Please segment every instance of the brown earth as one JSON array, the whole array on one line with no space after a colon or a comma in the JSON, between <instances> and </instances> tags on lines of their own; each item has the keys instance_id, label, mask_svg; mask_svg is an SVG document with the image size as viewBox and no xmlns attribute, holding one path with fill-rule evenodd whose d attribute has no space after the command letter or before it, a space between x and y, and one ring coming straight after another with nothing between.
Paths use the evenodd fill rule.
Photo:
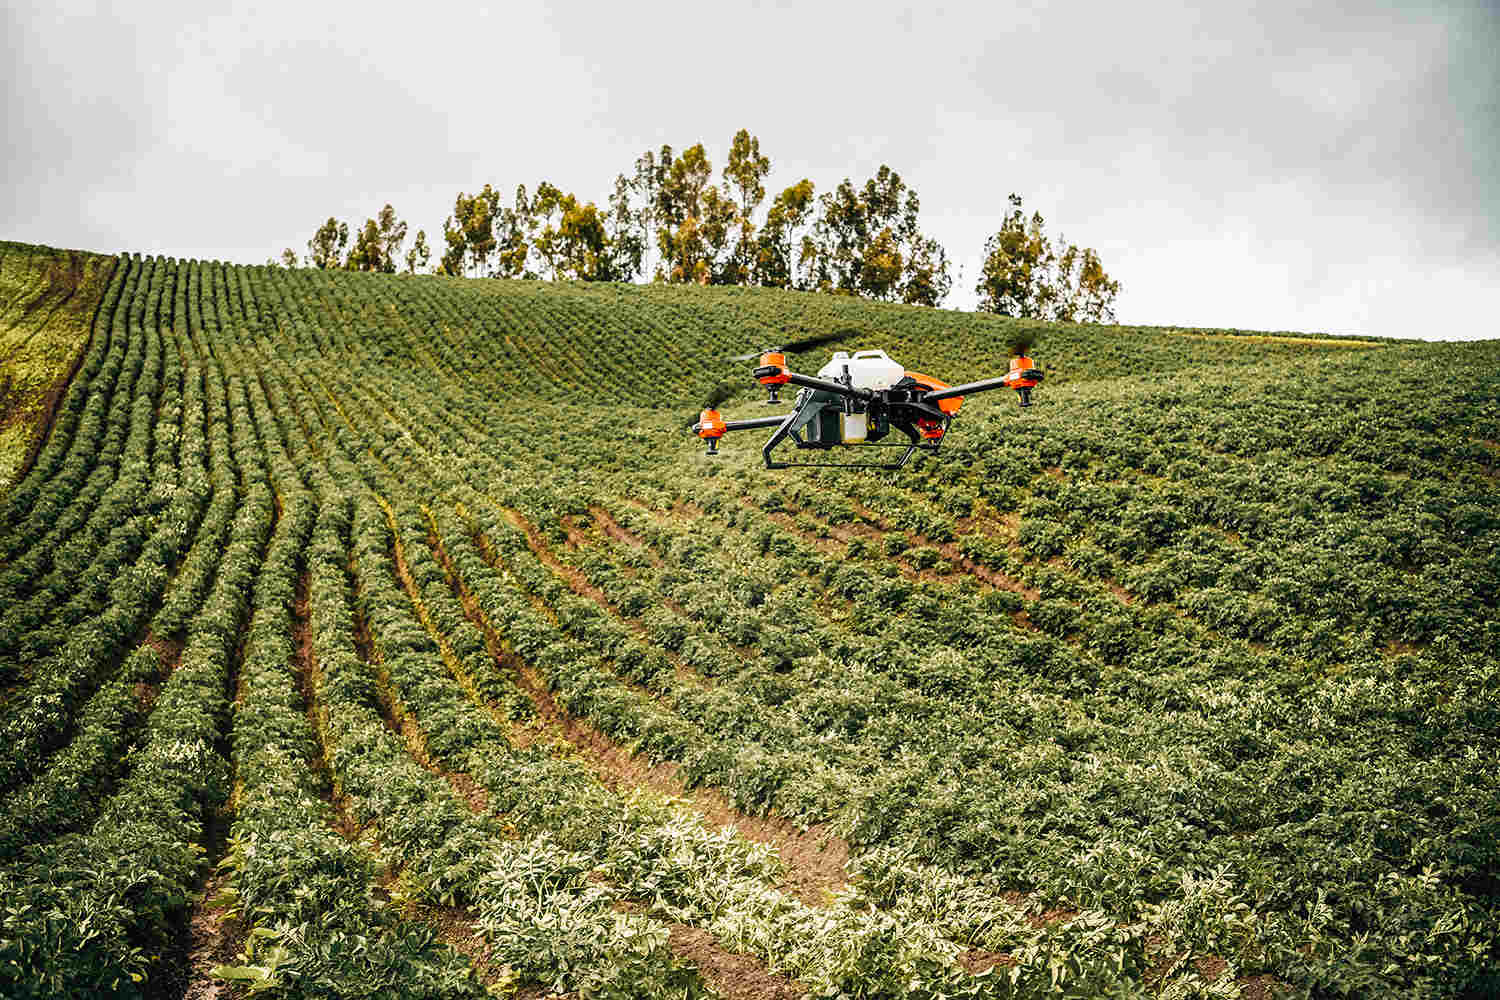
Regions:
<instances>
[{"instance_id":1,"label":"brown earth","mask_svg":"<svg viewBox=\"0 0 1500 1000\"><path fill-rule=\"evenodd\" d=\"M975 948L971 948L959 953L957 957L958 962L969 974L977 974L985 972L998 966L1011 967L1017 964L1016 960L1008 954Z\"/></svg>"},{"instance_id":2,"label":"brown earth","mask_svg":"<svg viewBox=\"0 0 1500 1000\"><path fill-rule=\"evenodd\" d=\"M639 538L619 524L604 507L594 506L588 509L602 529L609 537L641 550L656 567L660 568L663 564L660 558L645 541Z\"/></svg>"},{"instance_id":3,"label":"brown earth","mask_svg":"<svg viewBox=\"0 0 1500 1000\"><path fill-rule=\"evenodd\" d=\"M668 945L675 955L696 967L705 982L724 1000L800 1000L809 993L806 987L785 976L772 972L759 957L729 950L722 946L710 931L687 924L673 922L666 924L669 936ZM616 911L651 918L647 906L638 901L618 900L612 905Z\"/></svg>"},{"instance_id":4,"label":"brown earth","mask_svg":"<svg viewBox=\"0 0 1500 1000\"><path fill-rule=\"evenodd\" d=\"M695 965L711 988L725 1000L799 1000L809 992L806 988L788 977L771 972L759 958L727 950L707 931L684 924L669 924L669 944L675 954Z\"/></svg>"},{"instance_id":5,"label":"brown earth","mask_svg":"<svg viewBox=\"0 0 1500 1000\"><path fill-rule=\"evenodd\" d=\"M219 965L238 963L248 929L247 925L226 906L215 902L215 897L228 881L227 873L209 881L205 887L203 901L194 908L188 923L188 980L182 995L183 1000L213 1000L233 996L230 986L211 975L212 970Z\"/></svg>"},{"instance_id":6,"label":"brown earth","mask_svg":"<svg viewBox=\"0 0 1500 1000\"><path fill-rule=\"evenodd\" d=\"M411 919L425 924L433 929L440 940L468 959L476 974L487 988L500 987L511 980L508 966L492 960L493 948L479 929L474 915L461 907L428 905L412 903L405 907L404 915ZM539 996L550 995L542 992Z\"/></svg>"},{"instance_id":7,"label":"brown earth","mask_svg":"<svg viewBox=\"0 0 1500 1000\"><path fill-rule=\"evenodd\" d=\"M174 669L179 662L185 643L178 639L160 636L148 629L145 640L146 644L156 651L165 669L169 672Z\"/></svg>"}]
</instances>

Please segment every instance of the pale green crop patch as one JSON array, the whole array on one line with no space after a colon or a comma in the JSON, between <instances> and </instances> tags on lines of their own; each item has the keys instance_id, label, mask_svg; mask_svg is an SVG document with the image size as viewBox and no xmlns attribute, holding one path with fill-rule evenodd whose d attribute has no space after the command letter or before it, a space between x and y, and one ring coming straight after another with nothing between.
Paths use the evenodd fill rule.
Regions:
<instances>
[{"instance_id":1,"label":"pale green crop patch","mask_svg":"<svg viewBox=\"0 0 1500 1000\"><path fill-rule=\"evenodd\" d=\"M0 492L7 491L20 475L47 428L49 414L56 404L87 341L93 316L116 262L113 257L0 242Z\"/></svg>"}]
</instances>

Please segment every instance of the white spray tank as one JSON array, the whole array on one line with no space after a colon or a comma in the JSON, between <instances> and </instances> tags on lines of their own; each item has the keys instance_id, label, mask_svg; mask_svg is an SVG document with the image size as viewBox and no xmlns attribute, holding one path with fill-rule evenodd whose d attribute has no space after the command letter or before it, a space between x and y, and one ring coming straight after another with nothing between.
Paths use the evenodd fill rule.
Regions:
<instances>
[{"instance_id":1,"label":"white spray tank","mask_svg":"<svg viewBox=\"0 0 1500 1000\"><path fill-rule=\"evenodd\" d=\"M853 387L875 390L890 389L905 375L904 367L890 358L882 349L857 351L851 356L845 351L836 352L831 360L818 371L818 377L832 381L842 381L845 366L847 366Z\"/></svg>"},{"instance_id":2,"label":"white spray tank","mask_svg":"<svg viewBox=\"0 0 1500 1000\"><path fill-rule=\"evenodd\" d=\"M818 371L818 376L826 380L843 382L846 370L852 387L874 390L890 389L905 375L904 367L891 359L882 349L857 351L851 356L845 351L836 352L831 361ZM867 439L868 427L867 412L845 413L841 414L842 441L846 444L862 443Z\"/></svg>"}]
</instances>

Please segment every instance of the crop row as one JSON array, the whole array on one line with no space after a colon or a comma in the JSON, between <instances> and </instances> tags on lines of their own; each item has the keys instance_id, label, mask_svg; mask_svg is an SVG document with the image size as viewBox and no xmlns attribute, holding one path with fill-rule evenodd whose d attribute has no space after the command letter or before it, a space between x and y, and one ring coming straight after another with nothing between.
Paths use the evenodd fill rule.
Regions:
<instances>
[{"instance_id":1,"label":"crop row","mask_svg":"<svg viewBox=\"0 0 1500 1000\"><path fill-rule=\"evenodd\" d=\"M689 923L818 992L1009 996L1150 982L1156 991L1208 990L1193 962L1210 954L1227 962L1212 990L1265 971L1310 992L1448 991L1473 982L1490 955L1495 782L1475 762L1492 751L1497 527L1491 490L1494 375L1482 352L1453 350L1442 383L1416 349L1267 345L1185 332L1049 330L1065 368L1030 413L988 398L967 406L945 458L893 479L832 472L769 480L749 446L707 466L681 425L713 386L744 373L722 359L784 339L854 328L837 347L891 346L902 360L954 379L985 374L1016 324L800 296L415 280L122 258L80 368L37 463L0 506L0 793L0 891L19 893L4 934L18 990L134 989L201 884L205 816L234 784L225 897L254 929L230 978L286 994L404 989L412 995L475 995L471 963L438 942L424 914L446 907L483 946L482 974L613 995L706 989L669 940L667 922ZM708 831L689 808L602 785L577 719L603 739L722 793L738 809L830 824L854 844L848 889L819 907L781 891L776 857L738 836ZM1295 360L1308 375L1268 394L1254 376L1266 359ZM1369 394L1372 377L1389 377L1411 400L1399 414ZM1103 378L1124 365L1177 372L1148 387ZM1002 963L976 979L956 964L962 946ZM152 838L157 865L101 859ZM183 734L192 761L162 761L170 734ZM85 941L52 912L103 929Z\"/></svg>"},{"instance_id":2,"label":"crop row","mask_svg":"<svg viewBox=\"0 0 1500 1000\"><path fill-rule=\"evenodd\" d=\"M404 467L420 470L416 477L421 478L430 472L433 463L432 458L443 453L432 448L418 448L413 450L412 443L406 439L406 435L398 432L395 436L384 434L380 435L386 442L377 450L381 457L381 463L387 468L393 470L393 476L398 480L404 477L398 470ZM1113 878L1111 867L1114 859L1104 858L1082 868L1089 878ZM1167 688L1154 684L1147 686L1149 675L1143 671L1137 671L1133 686L1150 692L1161 691L1157 697L1164 697L1168 695ZM1050 620L1045 614L1037 616L1044 621L1056 620L1059 627L1065 630L1065 634L1073 632L1069 617L1057 618L1055 611L1065 611L1064 607L1056 608ZM1306 789L1305 794L1312 802L1327 796L1327 790L1314 787ZM1201 726L1194 726L1182 735L1192 739L1198 739L1210 732ZM1121 894L1122 898L1139 893L1142 887L1141 883L1126 883L1130 888L1124 889ZM1150 891L1161 892L1170 892L1173 884L1169 881L1154 883L1160 887L1149 891L1145 898L1150 898ZM1148 771L1139 776L1142 781L1150 783L1159 783L1159 778L1153 773ZM1231 799L1220 804L1221 808L1232 811L1236 806L1237 800ZM1219 663L1216 668L1222 673L1228 670L1243 669L1234 667L1229 663ZM851 592L864 595L870 591L867 586L853 587ZM1111 630L1105 624L1097 633L1101 638L1107 638ZM1209 698L1204 700L1204 704L1212 710L1217 700L1223 702L1223 697L1217 699ZM893 798L910 799L900 791L898 784L893 792ZM1251 731L1261 724L1253 719L1247 719L1247 728ZM1277 712L1281 710L1273 703L1264 707L1262 711ZM1230 750L1233 745L1233 737L1224 741L1225 750ZM431 424L422 425L441 427L444 422L440 417ZM1042 722L1039 718L1037 726L1050 728L1050 723ZM1410 697L1413 702L1422 695L1414 691ZM1113 631L1130 633L1129 630L1116 626ZM1466 850L1462 844L1458 844L1461 858ZM1461 761L1455 761L1454 765L1461 771L1463 766ZM421 426L415 432L418 437L423 437ZM1091 739L1105 738L1106 733L1101 733ZM1304 841L1298 841L1298 848L1304 848ZM1080 823L1081 827L1098 821L1089 820L1088 824ZM1129 694L1128 688L1118 693ZM895 598L898 602L908 595ZM1186 773L1197 775L1195 771L1190 770ZM1449 779L1441 778L1439 780L1446 783ZM448 438L449 442L460 439ZM546 494L541 494L545 503ZM421 407L421 403L417 401L416 406ZM1469 863L1460 861L1463 866ZM410 425L406 430L412 432ZM1048 608L1043 611L1054 611ZM409 477L413 473L405 473Z\"/></svg>"}]
</instances>

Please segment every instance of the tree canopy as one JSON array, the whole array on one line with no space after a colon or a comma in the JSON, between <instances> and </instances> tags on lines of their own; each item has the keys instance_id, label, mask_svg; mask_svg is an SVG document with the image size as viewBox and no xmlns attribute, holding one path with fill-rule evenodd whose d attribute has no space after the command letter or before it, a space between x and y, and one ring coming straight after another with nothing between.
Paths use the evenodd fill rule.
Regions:
<instances>
[{"instance_id":1,"label":"tree canopy","mask_svg":"<svg viewBox=\"0 0 1500 1000\"><path fill-rule=\"evenodd\" d=\"M937 307L953 287L947 251L921 228L919 195L892 167L883 164L862 184L848 178L821 195L808 177L791 184L767 201L771 160L747 128L733 135L718 181L709 151L701 141L677 152L669 144L641 153L630 170L617 175L608 198L596 202L542 179L531 189L520 183L507 206L492 183L471 194L459 192L444 226L434 270L452 276L631 282L639 280L756 286L857 296ZM1119 284L1105 272L1096 250L1048 239L1040 213L1025 217L1020 196L1013 195L1002 228L988 240L977 290L981 309L1007 315L1094 321L1111 319ZM408 228L389 203L356 230L349 248L349 226L330 216L307 244L306 266L395 273L404 259L407 274L426 270L433 254L423 230L402 257ZM298 256L287 248L280 263L298 267Z\"/></svg>"},{"instance_id":2,"label":"tree canopy","mask_svg":"<svg viewBox=\"0 0 1500 1000\"><path fill-rule=\"evenodd\" d=\"M1020 195L1009 195L1010 211L999 230L987 240L980 278L976 286L980 309L1004 315L1073 322L1105 322L1114 320L1113 304L1121 285L1104 271L1096 250L1070 244L1062 237L1055 246L1045 233L1045 221L1038 212L1026 220Z\"/></svg>"}]
</instances>

